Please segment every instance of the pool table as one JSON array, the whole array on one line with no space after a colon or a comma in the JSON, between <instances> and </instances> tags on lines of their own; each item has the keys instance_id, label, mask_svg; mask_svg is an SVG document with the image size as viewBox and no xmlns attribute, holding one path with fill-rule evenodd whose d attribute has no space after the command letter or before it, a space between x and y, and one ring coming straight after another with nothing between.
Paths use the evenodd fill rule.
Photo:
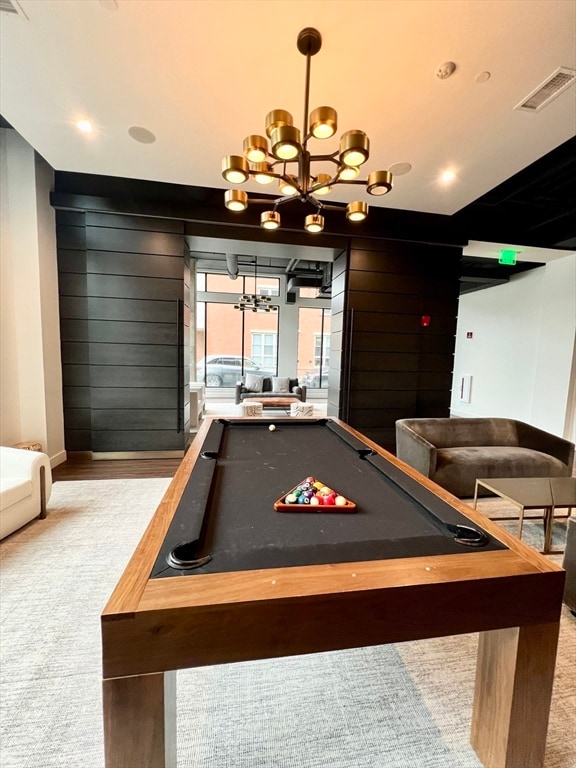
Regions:
<instances>
[{"instance_id":1,"label":"pool table","mask_svg":"<svg viewBox=\"0 0 576 768\"><path fill-rule=\"evenodd\" d=\"M207 419L194 440L102 614L104 735L107 768L176 766L176 669L334 650L474 632L480 632L471 734L472 744L484 766L510 768L543 766L564 580L563 570L338 419ZM353 510L303 504L278 512L273 505L310 475L356 504Z\"/></svg>"}]
</instances>

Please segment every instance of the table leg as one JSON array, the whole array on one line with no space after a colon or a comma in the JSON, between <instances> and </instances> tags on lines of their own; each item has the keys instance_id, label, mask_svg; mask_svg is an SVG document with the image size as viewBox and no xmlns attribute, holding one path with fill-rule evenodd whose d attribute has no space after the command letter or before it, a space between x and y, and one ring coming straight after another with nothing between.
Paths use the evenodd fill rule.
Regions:
<instances>
[{"instance_id":1,"label":"table leg","mask_svg":"<svg viewBox=\"0 0 576 768\"><path fill-rule=\"evenodd\" d=\"M494 630L480 633L471 734L471 743L486 768L539 768L543 767L559 629L559 623L547 624Z\"/></svg>"},{"instance_id":2,"label":"table leg","mask_svg":"<svg viewBox=\"0 0 576 768\"><path fill-rule=\"evenodd\" d=\"M158 768L176 768L176 671L161 673L123 678L107 679L103 681L104 733L105 747L105 768Z\"/></svg>"},{"instance_id":3,"label":"table leg","mask_svg":"<svg viewBox=\"0 0 576 768\"><path fill-rule=\"evenodd\" d=\"M476 481L475 484L474 496L473 507L475 509L477 508L478 492L478 481Z\"/></svg>"},{"instance_id":4,"label":"table leg","mask_svg":"<svg viewBox=\"0 0 576 768\"><path fill-rule=\"evenodd\" d=\"M521 541L522 537L523 527L525 507L521 504L520 509L519 522L518 537Z\"/></svg>"},{"instance_id":5,"label":"table leg","mask_svg":"<svg viewBox=\"0 0 576 768\"><path fill-rule=\"evenodd\" d=\"M550 553L553 528L554 511L554 507L546 507L544 511L543 521L544 529L544 544L543 553L545 554Z\"/></svg>"}]
</instances>

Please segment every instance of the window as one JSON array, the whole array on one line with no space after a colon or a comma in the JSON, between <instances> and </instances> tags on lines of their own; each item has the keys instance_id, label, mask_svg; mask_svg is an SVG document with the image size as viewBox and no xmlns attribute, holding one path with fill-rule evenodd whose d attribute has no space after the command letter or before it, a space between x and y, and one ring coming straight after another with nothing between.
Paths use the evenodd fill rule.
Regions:
<instances>
[{"instance_id":1,"label":"window","mask_svg":"<svg viewBox=\"0 0 576 768\"><path fill-rule=\"evenodd\" d=\"M299 309L298 372L298 376L301 382L310 388L326 388L328 384L328 375L330 356L330 323L331 317L329 309L319 308L308 308L304 307Z\"/></svg>"},{"instance_id":2,"label":"window","mask_svg":"<svg viewBox=\"0 0 576 768\"><path fill-rule=\"evenodd\" d=\"M258 366L267 369L275 369L277 356L277 333L265 333L252 331L251 340L251 356Z\"/></svg>"},{"instance_id":3,"label":"window","mask_svg":"<svg viewBox=\"0 0 576 768\"><path fill-rule=\"evenodd\" d=\"M258 284L258 288L257 293L264 296L278 296L279 294L278 286L264 285Z\"/></svg>"},{"instance_id":4,"label":"window","mask_svg":"<svg viewBox=\"0 0 576 768\"><path fill-rule=\"evenodd\" d=\"M324 369L328 369L330 356L330 334L326 334L314 333L314 366L317 367L321 364Z\"/></svg>"}]
</instances>

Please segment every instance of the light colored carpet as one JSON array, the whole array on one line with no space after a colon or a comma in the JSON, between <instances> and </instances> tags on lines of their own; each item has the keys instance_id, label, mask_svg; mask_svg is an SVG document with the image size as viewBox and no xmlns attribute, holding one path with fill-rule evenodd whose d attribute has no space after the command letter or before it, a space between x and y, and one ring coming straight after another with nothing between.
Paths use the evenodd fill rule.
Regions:
<instances>
[{"instance_id":1,"label":"light colored carpet","mask_svg":"<svg viewBox=\"0 0 576 768\"><path fill-rule=\"evenodd\" d=\"M480 768L468 741L477 639L476 634L379 647L178 672L178 768ZM169 482L165 479L55 482L47 520L34 522L0 543L2 571L0 582L1 768L101 768L103 764L101 713L99 614ZM546 763L546 768L576 768L576 678L576 619L564 608Z\"/></svg>"}]
</instances>

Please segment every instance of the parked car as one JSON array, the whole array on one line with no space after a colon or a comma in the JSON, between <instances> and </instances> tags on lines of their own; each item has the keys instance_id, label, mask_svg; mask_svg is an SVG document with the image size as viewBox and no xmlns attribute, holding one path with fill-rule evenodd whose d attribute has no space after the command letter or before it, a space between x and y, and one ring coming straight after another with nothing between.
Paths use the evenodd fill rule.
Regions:
<instances>
[{"instance_id":1,"label":"parked car","mask_svg":"<svg viewBox=\"0 0 576 768\"><path fill-rule=\"evenodd\" d=\"M310 388L328 388L328 370L322 370L321 376L318 370L311 370L303 374L302 383L303 384Z\"/></svg>"},{"instance_id":2,"label":"parked car","mask_svg":"<svg viewBox=\"0 0 576 768\"><path fill-rule=\"evenodd\" d=\"M277 376L275 371L261 368L251 358L231 355L210 355L200 361L197 365L196 381L205 382L207 387L231 387L241 380L242 374L251 373L264 376Z\"/></svg>"}]
</instances>

